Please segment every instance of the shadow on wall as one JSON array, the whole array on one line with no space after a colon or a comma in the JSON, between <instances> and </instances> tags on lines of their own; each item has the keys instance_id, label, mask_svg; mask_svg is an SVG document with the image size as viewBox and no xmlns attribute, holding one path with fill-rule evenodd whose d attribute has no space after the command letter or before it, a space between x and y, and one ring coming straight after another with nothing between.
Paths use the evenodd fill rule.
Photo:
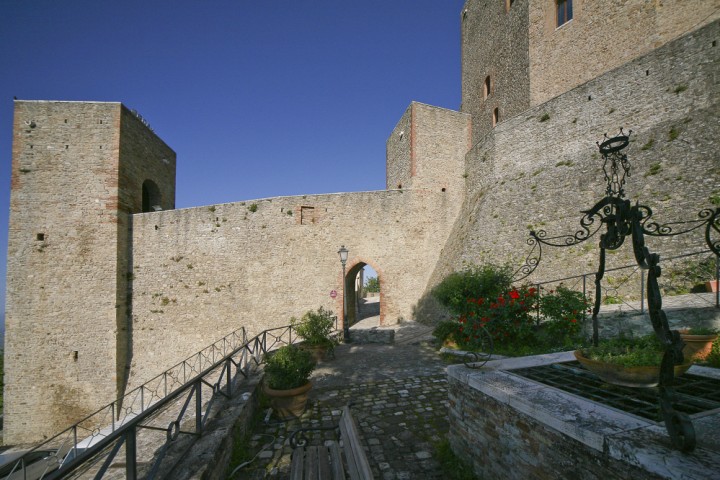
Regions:
<instances>
[{"instance_id":1,"label":"shadow on wall","mask_svg":"<svg viewBox=\"0 0 720 480\"><path fill-rule=\"evenodd\" d=\"M426 291L421 297L413 308L413 317L416 322L430 326L436 326L440 321L451 319L451 314L431 293Z\"/></svg>"}]
</instances>

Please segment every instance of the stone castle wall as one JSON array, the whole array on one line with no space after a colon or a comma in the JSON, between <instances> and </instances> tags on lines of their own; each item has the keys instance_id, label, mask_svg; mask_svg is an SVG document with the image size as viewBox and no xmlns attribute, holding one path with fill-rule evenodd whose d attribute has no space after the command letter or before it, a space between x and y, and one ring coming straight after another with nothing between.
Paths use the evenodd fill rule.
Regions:
<instances>
[{"instance_id":1,"label":"stone castle wall","mask_svg":"<svg viewBox=\"0 0 720 480\"><path fill-rule=\"evenodd\" d=\"M529 0L529 14L530 104L537 105L645 54L684 34L720 17L720 2L716 0L665 0L661 2L642 0L632 0L620 2L612 0L573 0L573 20L557 27L555 0Z\"/></svg>"},{"instance_id":2,"label":"stone castle wall","mask_svg":"<svg viewBox=\"0 0 720 480\"><path fill-rule=\"evenodd\" d=\"M650 206L661 223L693 219L702 208L714 207L710 198L720 193L720 159L718 155L717 121L720 86L713 80L718 74L720 24L714 23L596 79L501 123L469 152L466 158L468 174L466 200L433 277L431 285L468 263L507 262L519 266L530 248L525 243L530 229L545 229L551 236L574 232L579 228L580 210L589 208L604 195L605 184L595 141L602 141L602 133L616 134L620 126L633 130L632 142L627 151L633 169L626 186L627 197ZM544 249L542 265L529 280L542 281L597 270L599 237L574 248ZM666 256L682 252L706 249L701 231L671 239L647 238L650 249ZM630 246L626 245L618 254L609 255L608 268L634 263Z\"/></svg>"},{"instance_id":3,"label":"stone castle wall","mask_svg":"<svg viewBox=\"0 0 720 480\"><path fill-rule=\"evenodd\" d=\"M634 169L627 185L628 196L650 205L661 222L688 219L720 194L720 162L717 143L719 23L713 23L530 109L531 55L536 4L521 0L493 5L487 0L468 0L463 17L463 98L462 113L412 102L387 142L387 191L272 198L178 210L174 208L175 154L129 110L116 103L17 102L14 130L7 308L5 439L9 442L31 441L57 431L242 325L251 334L288 323L290 317L321 306L342 312L342 276L337 251L341 244L349 249L348 273L369 263L381 276L381 322L391 325L401 319L437 320L438 309L426 308L427 290L452 271L482 261L521 263L529 229L546 229L551 235L576 231L581 209L591 207L605 192L595 140L622 127L634 129L628 153ZM548 251L532 280L536 281L595 270L597 262L596 239L576 248ZM702 248L700 235L662 242L649 239L650 248L665 255ZM143 183L153 181L163 211L143 214ZM633 263L628 248L609 259L608 267ZM656 17L657 30L675 28L661 15ZM493 129L492 110L499 108L500 122ZM488 74L491 79L487 99L482 90ZM575 14L582 18L585 2Z\"/></svg>"},{"instance_id":4,"label":"stone castle wall","mask_svg":"<svg viewBox=\"0 0 720 480\"><path fill-rule=\"evenodd\" d=\"M381 276L382 321L388 325L411 317L414 300L423 290L454 219L448 212L456 208L449 200L449 194L438 191L395 190L386 191L274 198L137 215L133 217L133 310L131 387L137 385L242 325L253 335L265 329L287 325L291 317L322 306L338 314L342 312L342 272L337 251L342 243L349 249L348 272L359 262L371 264ZM314 209L312 220L301 216L301 210ZM331 289L339 293L335 300L330 297Z\"/></svg>"},{"instance_id":5,"label":"stone castle wall","mask_svg":"<svg viewBox=\"0 0 720 480\"><path fill-rule=\"evenodd\" d=\"M151 159L154 152L174 164L174 153L156 137L137 140L134 130L140 122L118 103L70 102L34 102L16 101L15 107L6 317L4 435L7 442L25 442L59 431L114 398L119 382L123 381L125 345L119 344L120 332L127 323L125 285L126 281L125 250L129 233L125 220L132 200L139 195L141 182L130 181L135 171L156 172L160 169ZM143 166L134 165L127 145L139 140L144 146ZM120 189L120 180L127 185Z\"/></svg>"},{"instance_id":6,"label":"stone castle wall","mask_svg":"<svg viewBox=\"0 0 720 480\"><path fill-rule=\"evenodd\" d=\"M697 28L720 18L720 0L676 0L657 2L634 0L619 2L612 0L573 0L573 19L557 27L556 0L468 0L461 13L462 99L461 111L472 114L474 144L494 128L493 114L496 108L499 121L511 118L532 106L536 106L645 54Z\"/></svg>"},{"instance_id":7,"label":"stone castle wall","mask_svg":"<svg viewBox=\"0 0 720 480\"><path fill-rule=\"evenodd\" d=\"M461 32L462 96L461 111L473 115L472 143L475 143L494 128L493 113L496 108L500 121L518 114L530 106L528 5L528 1L515 1L511 8L507 8L505 0L468 0L461 14ZM485 83L489 77L489 92Z\"/></svg>"}]
</instances>

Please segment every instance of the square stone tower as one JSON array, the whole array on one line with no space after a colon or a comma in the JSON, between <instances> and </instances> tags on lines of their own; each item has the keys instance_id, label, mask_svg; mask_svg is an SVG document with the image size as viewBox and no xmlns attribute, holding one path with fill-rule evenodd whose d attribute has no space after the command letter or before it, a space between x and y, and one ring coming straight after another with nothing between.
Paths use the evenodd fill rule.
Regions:
<instances>
[{"instance_id":1,"label":"square stone tower","mask_svg":"<svg viewBox=\"0 0 720 480\"><path fill-rule=\"evenodd\" d=\"M132 213L174 208L176 154L156 136L143 119L119 103L32 101L15 101L6 308L5 444L30 442L59 431L123 394L131 358Z\"/></svg>"}]
</instances>

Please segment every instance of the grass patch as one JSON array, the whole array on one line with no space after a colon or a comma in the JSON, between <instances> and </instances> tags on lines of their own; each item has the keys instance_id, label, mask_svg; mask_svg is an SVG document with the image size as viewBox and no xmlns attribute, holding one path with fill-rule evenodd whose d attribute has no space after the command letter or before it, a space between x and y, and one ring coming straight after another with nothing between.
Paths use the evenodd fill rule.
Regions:
<instances>
[{"instance_id":1,"label":"grass patch","mask_svg":"<svg viewBox=\"0 0 720 480\"><path fill-rule=\"evenodd\" d=\"M652 138L650 138L647 143L642 146L640 150L645 151L651 149L654 145L654 139Z\"/></svg>"},{"instance_id":2,"label":"grass patch","mask_svg":"<svg viewBox=\"0 0 720 480\"><path fill-rule=\"evenodd\" d=\"M673 127L672 127L668 133L668 141L673 141L679 137L680 132Z\"/></svg>"},{"instance_id":3,"label":"grass patch","mask_svg":"<svg viewBox=\"0 0 720 480\"><path fill-rule=\"evenodd\" d=\"M544 113L540 118L539 120L540 122L544 122L550 119L550 115L548 113Z\"/></svg>"},{"instance_id":4,"label":"grass patch","mask_svg":"<svg viewBox=\"0 0 720 480\"><path fill-rule=\"evenodd\" d=\"M450 446L449 440L446 438L434 445L434 458L440 463L446 479L451 480L480 480L474 473L471 466L455 455Z\"/></svg>"},{"instance_id":5,"label":"grass patch","mask_svg":"<svg viewBox=\"0 0 720 480\"><path fill-rule=\"evenodd\" d=\"M651 165L649 169L645 175L645 177L656 175L662 171L662 167L660 163L655 163Z\"/></svg>"}]
</instances>

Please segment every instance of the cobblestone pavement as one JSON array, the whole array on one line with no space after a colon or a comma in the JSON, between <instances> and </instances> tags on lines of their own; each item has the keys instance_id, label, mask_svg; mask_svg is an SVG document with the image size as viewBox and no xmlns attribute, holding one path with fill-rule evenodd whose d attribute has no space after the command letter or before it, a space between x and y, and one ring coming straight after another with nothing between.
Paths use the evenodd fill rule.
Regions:
<instances>
[{"instance_id":1,"label":"cobblestone pavement","mask_svg":"<svg viewBox=\"0 0 720 480\"><path fill-rule=\"evenodd\" d=\"M238 472L233 478L261 479L268 478L288 478L291 449L287 442L291 433L300 427L336 426L343 406L352 403L351 410L360 430L361 442L365 448L375 477L381 479L421 479L444 478L439 465L433 457L434 445L446 436L448 403L446 387L445 364L434 349L425 342L429 335L429 328L410 322L400 326L396 333L396 343L392 345L341 345L335 349L335 358L319 364L312 378L314 385L305 414L299 419L280 423L271 416L268 422L260 421L251 438L251 452L260 452L257 459L248 467ZM332 432L320 432L309 440L318 445L332 436Z\"/></svg>"}]
</instances>

